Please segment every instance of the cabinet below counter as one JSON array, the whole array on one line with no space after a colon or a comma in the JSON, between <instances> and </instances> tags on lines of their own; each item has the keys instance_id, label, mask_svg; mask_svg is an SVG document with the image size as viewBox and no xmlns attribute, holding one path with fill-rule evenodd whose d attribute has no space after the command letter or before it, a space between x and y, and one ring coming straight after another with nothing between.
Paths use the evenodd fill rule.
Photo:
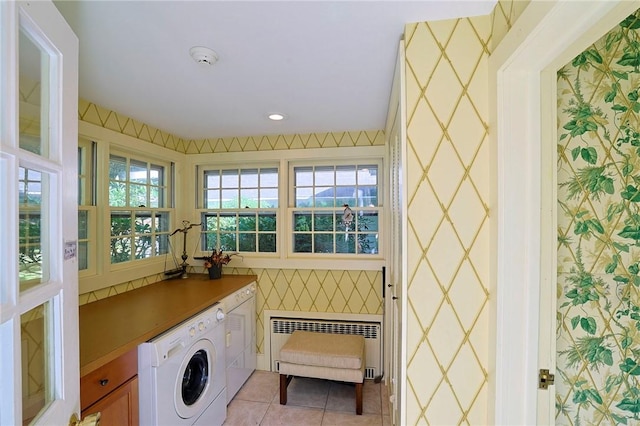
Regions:
<instances>
[{"instance_id":1,"label":"cabinet below counter","mask_svg":"<svg viewBox=\"0 0 640 426\"><path fill-rule=\"evenodd\" d=\"M81 306L79 310L80 371L82 377L134 350L140 344L166 331L257 279L256 275L224 275L221 279L211 280L205 274L192 274L188 279L173 279L160 282Z\"/></svg>"}]
</instances>

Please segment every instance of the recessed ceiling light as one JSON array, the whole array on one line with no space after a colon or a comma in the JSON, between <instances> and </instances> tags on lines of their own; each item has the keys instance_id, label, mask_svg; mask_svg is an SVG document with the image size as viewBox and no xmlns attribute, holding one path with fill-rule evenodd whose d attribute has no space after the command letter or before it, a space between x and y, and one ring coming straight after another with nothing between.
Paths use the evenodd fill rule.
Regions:
<instances>
[{"instance_id":1,"label":"recessed ceiling light","mask_svg":"<svg viewBox=\"0 0 640 426\"><path fill-rule=\"evenodd\" d=\"M268 117L270 120L277 121L283 120L286 117L282 114L278 113L271 113L273 114L269 114Z\"/></svg>"}]
</instances>

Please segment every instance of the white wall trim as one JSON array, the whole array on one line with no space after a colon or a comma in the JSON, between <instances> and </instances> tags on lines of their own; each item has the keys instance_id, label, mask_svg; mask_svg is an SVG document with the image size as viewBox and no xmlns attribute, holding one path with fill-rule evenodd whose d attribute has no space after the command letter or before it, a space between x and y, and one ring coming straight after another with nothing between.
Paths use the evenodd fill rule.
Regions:
<instances>
[{"instance_id":1,"label":"white wall trim","mask_svg":"<svg viewBox=\"0 0 640 426\"><path fill-rule=\"evenodd\" d=\"M490 423L498 425L533 425L553 419L553 414L538 412L539 404L553 410L553 404L548 404L556 392L553 388L548 392L538 391L536 380L538 367L538 350L540 346L554 348L555 331L540 329L540 294L550 294L540 285L555 282L555 277L541 276L555 272L541 263L556 247L541 246L541 241L550 241L543 231L556 232L546 223L550 218L541 215L541 207L553 204L540 198L552 194L555 180L540 172L557 144L555 140L549 140L549 129L543 129L543 123L549 123L547 107L540 99L552 100L556 98L554 80L542 76L553 73L638 7L638 3L615 0L592 2L564 1L544 2L531 2L490 58L492 129L492 158L496 161L492 178L494 192L492 196L492 247L497 256L492 266L492 284L491 329L496 328L491 343L496 356L490 356L494 363L490 369L490 401L494 401ZM555 326L554 321L545 321L549 325ZM547 310L543 315L555 315Z\"/></svg>"}]
</instances>

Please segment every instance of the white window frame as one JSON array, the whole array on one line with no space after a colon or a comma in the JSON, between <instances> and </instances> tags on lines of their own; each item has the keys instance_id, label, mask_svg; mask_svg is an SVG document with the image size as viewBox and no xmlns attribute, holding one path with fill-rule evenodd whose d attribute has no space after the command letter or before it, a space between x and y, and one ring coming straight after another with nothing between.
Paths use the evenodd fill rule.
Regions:
<instances>
[{"instance_id":1,"label":"white window frame","mask_svg":"<svg viewBox=\"0 0 640 426\"><path fill-rule=\"evenodd\" d=\"M86 212L87 218L87 233L86 238L80 238L80 231L78 234L78 247L82 242L87 244L87 269L79 269L79 278L95 275L97 270L97 209L95 203L96 173L95 172L95 143L88 139L80 137L78 141L78 148L83 151L78 154L79 197L78 202L78 212L82 211ZM77 222L80 224L80 217Z\"/></svg>"},{"instance_id":2,"label":"white window frame","mask_svg":"<svg viewBox=\"0 0 640 426\"><path fill-rule=\"evenodd\" d=\"M265 167L275 162L279 162L279 199L277 247L277 257L248 253L243 253L242 257L234 256L229 266L242 268L359 270L379 270L385 265L384 252L386 225L383 217L386 186L386 151L384 145L364 147L317 148L308 149L194 154L186 156L184 167L187 172L186 182L194 182L195 188L182 193L181 205L185 206L187 212L194 208L199 212L190 220L195 223L200 223L198 199L201 186L198 174L205 168L233 168L241 164L243 169L255 166ZM314 255L302 254L290 255L291 235L292 226L289 209L290 176L289 172L291 163L301 164L312 161L335 162L338 159L357 159L358 163L379 163L378 194L380 212L379 219L379 253L375 255ZM199 244L200 232L189 233L189 248ZM206 253L196 251L195 256L201 256ZM191 260L188 261L198 267L199 263Z\"/></svg>"},{"instance_id":3,"label":"white window frame","mask_svg":"<svg viewBox=\"0 0 640 426\"><path fill-rule=\"evenodd\" d=\"M351 159L338 160L290 161L289 166L288 200L287 216L290 226L285 233L289 239L289 250L287 254L288 258L311 258L316 259L320 257L359 259L381 259L383 255L382 242L378 235L378 250L376 254L353 253L336 253L294 252L293 241L296 234L294 227L294 213L309 211L312 215L321 212L340 214L345 208L337 205L333 207L295 207L296 199L295 169L307 167L328 167L337 168L341 166L353 166L357 169L361 166L374 164L377 168L377 191L378 205L373 207L359 206L349 206L353 213L353 227L357 222L359 213L369 211L378 213L378 231L381 227L383 218L383 199L382 184L380 180L383 163L383 158L372 159L368 158L361 160L351 156ZM317 234L330 234L337 238L341 233L336 229L330 232L310 230L308 233L313 237ZM331 188L338 188L342 185L337 180ZM355 184L353 186L366 186ZM339 223L335 223L336 228Z\"/></svg>"},{"instance_id":4,"label":"white window frame","mask_svg":"<svg viewBox=\"0 0 640 426\"><path fill-rule=\"evenodd\" d=\"M139 213L143 213L150 212L151 217L155 217L158 213L162 214L166 213L168 217L167 229L160 233L152 232L148 235L154 240L158 234L164 234L169 235L173 227L172 224L174 220L170 209L173 207L171 193L171 177L172 163L154 158L145 157L139 153L132 151L127 151L117 148L112 147L109 151L109 157L105 160L109 163L112 156L122 157L126 160L126 164L130 167L130 163L134 162L138 162L146 164L147 172L152 165L163 167L163 203L157 207L146 206L132 206L128 203L122 206L111 206L108 193L110 185L108 170L104 180L107 186L107 202L105 210L107 213L105 219L107 231L110 230L111 217L113 213L118 211L129 212L132 220L132 226L134 226ZM109 250L109 267L112 271L131 267L131 265L140 263L147 262L151 259L160 258L164 258L167 253L154 253L149 256L139 259L134 258L126 261L116 263L112 263L110 249ZM109 233L109 248L111 245L111 241L115 238ZM135 240L136 233L131 233L131 238ZM152 185L148 183L144 185L149 189ZM130 192L127 188L127 202L129 197ZM171 255L170 247L167 247L168 254ZM127 184L133 182L128 179ZM131 250L133 253L134 249L132 244Z\"/></svg>"},{"instance_id":5,"label":"white window frame","mask_svg":"<svg viewBox=\"0 0 640 426\"><path fill-rule=\"evenodd\" d=\"M279 182L276 188L278 195L278 206L274 208L265 208L261 207L253 208L243 208L239 206L235 208L207 208L205 205L205 174L210 171L238 171L239 182L241 171L256 169L260 170L275 169L277 172L279 181L282 173L279 162L274 162L270 163L250 164L234 164L198 166L196 185L198 194L197 197L197 212L199 220L207 213L219 215L241 215L244 213L254 214L257 220L259 220L260 213L274 213L276 217L276 228L274 232L276 237L276 248L275 252L264 252L256 251L250 252L240 251L241 256L248 255L253 256L274 258L279 256L279 252L281 204L281 200ZM201 238L205 238L204 223L202 223L201 233L200 231ZM198 248L202 253L207 253L202 248L202 240L199 241ZM230 252L235 252L237 250L224 247L225 251ZM243 190L240 181L238 187L233 189ZM218 247L214 248L220 248L219 237L220 233L218 230ZM270 188L258 186L257 190ZM236 229L237 236L240 232ZM260 234L258 229L255 234ZM214 247L208 247L209 251Z\"/></svg>"},{"instance_id":6,"label":"white window frame","mask_svg":"<svg viewBox=\"0 0 640 426\"><path fill-rule=\"evenodd\" d=\"M149 162L169 166L166 170L167 198L168 207L161 210L169 212L169 231L180 227L183 216L183 212L176 209L176 195L173 188L182 188L182 169L185 155L170 149L150 143L144 142L137 138L80 120L79 125L79 138L85 138L95 143L96 159L93 175L96 180L94 197L96 201L95 213L96 268L90 272L80 274L80 294L82 294L158 274L162 274L168 269L172 269L174 264L172 254L151 257L112 265L110 261L110 217L109 196L109 156L112 151ZM174 253L180 260L181 248L174 247ZM130 210L129 206L122 209Z\"/></svg>"}]
</instances>

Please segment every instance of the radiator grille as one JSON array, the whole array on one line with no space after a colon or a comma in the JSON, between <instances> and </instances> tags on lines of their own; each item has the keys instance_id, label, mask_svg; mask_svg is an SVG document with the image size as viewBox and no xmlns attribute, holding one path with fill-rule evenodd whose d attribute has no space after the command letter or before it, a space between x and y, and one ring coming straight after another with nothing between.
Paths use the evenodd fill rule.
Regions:
<instances>
[{"instance_id":1,"label":"radiator grille","mask_svg":"<svg viewBox=\"0 0 640 426\"><path fill-rule=\"evenodd\" d=\"M368 339L378 339L379 326L370 324L358 323L334 322L303 321L297 320L290 320L272 319L272 329L273 333L282 334L291 334L297 330L319 332L333 334L342 334L361 335Z\"/></svg>"}]
</instances>

